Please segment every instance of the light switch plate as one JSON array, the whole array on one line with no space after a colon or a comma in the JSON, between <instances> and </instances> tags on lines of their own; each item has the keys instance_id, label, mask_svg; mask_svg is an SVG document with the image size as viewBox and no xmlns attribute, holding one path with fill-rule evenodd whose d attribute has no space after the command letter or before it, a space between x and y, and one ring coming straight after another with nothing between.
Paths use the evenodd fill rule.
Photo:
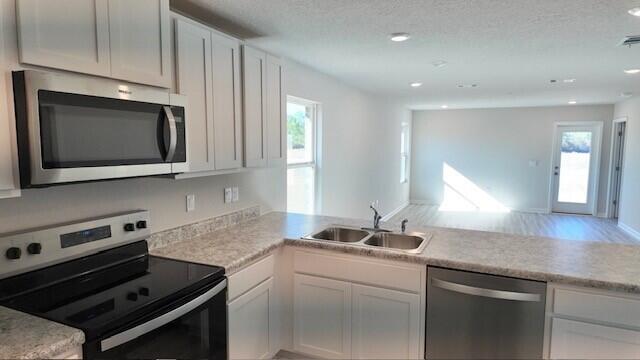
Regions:
<instances>
[{"instance_id":1,"label":"light switch plate","mask_svg":"<svg viewBox=\"0 0 640 360\"><path fill-rule=\"evenodd\" d=\"M186 208L187 212L190 212L195 210L195 196L194 194L190 194L186 196Z\"/></svg>"},{"instance_id":2,"label":"light switch plate","mask_svg":"<svg viewBox=\"0 0 640 360\"><path fill-rule=\"evenodd\" d=\"M224 191L224 202L227 203L231 203L233 200L233 195L232 188L225 188Z\"/></svg>"},{"instance_id":3,"label":"light switch plate","mask_svg":"<svg viewBox=\"0 0 640 360\"><path fill-rule=\"evenodd\" d=\"M232 190L232 201L234 202L238 202L239 200L239 188L237 187L233 187Z\"/></svg>"}]
</instances>

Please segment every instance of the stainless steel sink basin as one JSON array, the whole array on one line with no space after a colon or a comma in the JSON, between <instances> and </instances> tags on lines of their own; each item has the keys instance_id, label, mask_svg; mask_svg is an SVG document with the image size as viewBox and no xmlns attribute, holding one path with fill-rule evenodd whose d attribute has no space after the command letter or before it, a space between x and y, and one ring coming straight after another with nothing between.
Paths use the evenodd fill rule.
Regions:
<instances>
[{"instance_id":1,"label":"stainless steel sink basin","mask_svg":"<svg viewBox=\"0 0 640 360\"><path fill-rule=\"evenodd\" d=\"M412 233L408 234L386 233L376 233L366 240L364 244L371 246L381 247L402 250L413 253L421 253L427 244L427 239L422 234Z\"/></svg>"},{"instance_id":2,"label":"stainless steel sink basin","mask_svg":"<svg viewBox=\"0 0 640 360\"><path fill-rule=\"evenodd\" d=\"M357 242L362 240L371 234L367 231L342 227L330 227L321 231L305 238L315 240L335 241L339 242L352 243Z\"/></svg>"}]
</instances>

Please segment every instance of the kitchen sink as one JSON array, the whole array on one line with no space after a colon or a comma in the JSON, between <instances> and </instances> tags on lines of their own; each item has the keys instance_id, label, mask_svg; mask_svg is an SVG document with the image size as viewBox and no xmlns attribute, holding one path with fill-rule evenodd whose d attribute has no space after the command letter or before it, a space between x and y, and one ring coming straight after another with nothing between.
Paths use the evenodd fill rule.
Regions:
<instances>
[{"instance_id":1,"label":"kitchen sink","mask_svg":"<svg viewBox=\"0 0 640 360\"><path fill-rule=\"evenodd\" d=\"M421 253L428 242L421 234L413 233L409 234L387 233L375 233L364 242L365 245L402 250L413 253Z\"/></svg>"},{"instance_id":2,"label":"kitchen sink","mask_svg":"<svg viewBox=\"0 0 640 360\"><path fill-rule=\"evenodd\" d=\"M357 242L362 240L366 237L370 235L370 233L366 231L362 230L343 227L330 227L318 232L305 238L315 240L335 241L338 242L352 243Z\"/></svg>"}]
</instances>

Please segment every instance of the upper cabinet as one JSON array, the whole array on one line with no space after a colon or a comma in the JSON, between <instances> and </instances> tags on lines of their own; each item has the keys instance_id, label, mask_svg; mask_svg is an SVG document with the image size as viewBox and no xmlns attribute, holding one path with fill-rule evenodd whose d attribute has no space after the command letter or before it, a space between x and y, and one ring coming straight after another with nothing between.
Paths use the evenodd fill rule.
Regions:
<instances>
[{"instance_id":1,"label":"upper cabinet","mask_svg":"<svg viewBox=\"0 0 640 360\"><path fill-rule=\"evenodd\" d=\"M284 138L284 100L282 90L282 65L280 59L269 55L264 52L244 45L243 50L243 78L244 110L245 156L245 166L250 167L263 167L283 164L285 143Z\"/></svg>"},{"instance_id":2,"label":"upper cabinet","mask_svg":"<svg viewBox=\"0 0 640 360\"><path fill-rule=\"evenodd\" d=\"M279 166L284 164L286 148L286 99L283 95L282 85L283 83L283 67L280 59L267 54L266 61L266 76L267 120L267 162L269 166Z\"/></svg>"},{"instance_id":3,"label":"upper cabinet","mask_svg":"<svg viewBox=\"0 0 640 360\"><path fill-rule=\"evenodd\" d=\"M169 0L138 0L134 1L120 0L16 0L19 43L19 56L22 63L109 77L134 82L164 87L170 87L170 37Z\"/></svg>"},{"instance_id":4,"label":"upper cabinet","mask_svg":"<svg viewBox=\"0 0 640 360\"><path fill-rule=\"evenodd\" d=\"M168 87L171 81L170 52L170 31L169 0L109 0L109 17L111 64L111 72L113 77L134 82Z\"/></svg>"},{"instance_id":5,"label":"upper cabinet","mask_svg":"<svg viewBox=\"0 0 640 360\"><path fill-rule=\"evenodd\" d=\"M177 92L189 97L189 111L188 132L190 172L200 172L235 169L242 167L242 150L240 74L240 45L238 40L226 36L178 16L175 21L176 65L176 76Z\"/></svg>"}]
</instances>

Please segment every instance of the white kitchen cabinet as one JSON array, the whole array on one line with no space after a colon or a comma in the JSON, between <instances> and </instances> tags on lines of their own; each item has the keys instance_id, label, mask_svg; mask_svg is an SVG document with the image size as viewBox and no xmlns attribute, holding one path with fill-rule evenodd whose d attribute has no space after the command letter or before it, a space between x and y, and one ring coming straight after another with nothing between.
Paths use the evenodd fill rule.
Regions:
<instances>
[{"instance_id":1,"label":"white kitchen cabinet","mask_svg":"<svg viewBox=\"0 0 640 360\"><path fill-rule=\"evenodd\" d=\"M105 76L111 76L109 41L109 7L108 0L18 0L16 4L17 22L19 41L19 53L20 61L24 63L90 74Z\"/></svg>"},{"instance_id":2,"label":"white kitchen cabinet","mask_svg":"<svg viewBox=\"0 0 640 360\"><path fill-rule=\"evenodd\" d=\"M134 82L164 87L169 87L171 82L169 0L22 0L17 3L17 22L19 41L19 56L22 63L114 78Z\"/></svg>"},{"instance_id":3,"label":"white kitchen cabinet","mask_svg":"<svg viewBox=\"0 0 640 360\"><path fill-rule=\"evenodd\" d=\"M551 329L550 358L555 359L640 359L640 331L636 331L558 318L554 318Z\"/></svg>"},{"instance_id":4,"label":"white kitchen cabinet","mask_svg":"<svg viewBox=\"0 0 640 360\"><path fill-rule=\"evenodd\" d=\"M229 327L229 359L257 359L270 358L275 350L273 349L276 323L274 306L275 294L274 279L271 277L232 301L228 305Z\"/></svg>"},{"instance_id":5,"label":"white kitchen cabinet","mask_svg":"<svg viewBox=\"0 0 640 360\"><path fill-rule=\"evenodd\" d=\"M15 135L15 123L11 114L13 110L12 101L12 89L11 72L5 69L9 69L7 57L8 52L5 46L5 35L2 30L5 26L5 8L0 4L0 198L7 198L20 196L20 186L18 177L19 171L17 166L18 162Z\"/></svg>"},{"instance_id":6,"label":"white kitchen cabinet","mask_svg":"<svg viewBox=\"0 0 640 360\"><path fill-rule=\"evenodd\" d=\"M240 73L240 45L239 41L219 33L211 31L213 94L213 115L215 170L222 170L233 169L242 167L243 154L242 145L242 117Z\"/></svg>"},{"instance_id":7,"label":"white kitchen cabinet","mask_svg":"<svg viewBox=\"0 0 640 360\"><path fill-rule=\"evenodd\" d=\"M294 318L293 341L295 351L324 358L351 358L351 283L300 274L294 274Z\"/></svg>"},{"instance_id":8,"label":"white kitchen cabinet","mask_svg":"<svg viewBox=\"0 0 640 360\"><path fill-rule=\"evenodd\" d=\"M246 167L265 167L267 163L266 101L265 97L266 91L266 53L243 45L243 102L245 149L245 163Z\"/></svg>"},{"instance_id":9,"label":"white kitchen cabinet","mask_svg":"<svg viewBox=\"0 0 640 360\"><path fill-rule=\"evenodd\" d=\"M352 322L352 358L357 359L419 359L421 355L420 326L420 296L416 294L368 286L353 284L352 291L353 299Z\"/></svg>"},{"instance_id":10,"label":"white kitchen cabinet","mask_svg":"<svg viewBox=\"0 0 640 360\"><path fill-rule=\"evenodd\" d=\"M190 172L202 172L242 168L242 130L240 74L240 46L238 40L229 37L176 15L175 25L176 67L176 76L177 92L189 97L189 116L188 127Z\"/></svg>"},{"instance_id":11,"label":"white kitchen cabinet","mask_svg":"<svg viewBox=\"0 0 640 360\"><path fill-rule=\"evenodd\" d=\"M286 154L286 98L283 94L283 66L280 59L271 55L266 55L266 93L267 113L266 117L267 145L267 165L271 167L284 165Z\"/></svg>"},{"instance_id":12,"label":"white kitchen cabinet","mask_svg":"<svg viewBox=\"0 0 640 360\"><path fill-rule=\"evenodd\" d=\"M205 29L182 20L177 19L175 23L176 69L176 81L178 93L187 96L189 101L189 118L187 122L188 146L188 157L191 172L215 170L214 156L213 95L213 84L211 54L211 32Z\"/></svg>"},{"instance_id":13,"label":"white kitchen cabinet","mask_svg":"<svg viewBox=\"0 0 640 360\"><path fill-rule=\"evenodd\" d=\"M171 79L170 52L170 33L169 0L109 0L109 22L111 71L112 77L129 81L165 87L169 87Z\"/></svg>"}]
</instances>

